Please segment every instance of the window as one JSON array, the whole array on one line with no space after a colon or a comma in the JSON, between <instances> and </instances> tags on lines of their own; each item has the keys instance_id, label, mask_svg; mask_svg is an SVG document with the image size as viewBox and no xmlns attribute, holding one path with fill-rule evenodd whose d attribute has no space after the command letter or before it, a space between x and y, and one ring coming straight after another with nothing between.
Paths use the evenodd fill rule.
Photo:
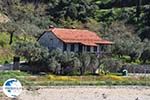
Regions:
<instances>
[{"instance_id":1,"label":"window","mask_svg":"<svg viewBox=\"0 0 150 100\"><path fill-rule=\"evenodd\" d=\"M66 51L67 49L67 44L65 43L63 43L63 51Z\"/></svg>"},{"instance_id":2,"label":"window","mask_svg":"<svg viewBox=\"0 0 150 100\"><path fill-rule=\"evenodd\" d=\"M79 45L79 52L82 52L83 48L83 47L80 43Z\"/></svg>"},{"instance_id":3,"label":"window","mask_svg":"<svg viewBox=\"0 0 150 100\"><path fill-rule=\"evenodd\" d=\"M103 51L105 50L105 46L104 45L100 45L100 50Z\"/></svg>"},{"instance_id":4,"label":"window","mask_svg":"<svg viewBox=\"0 0 150 100\"><path fill-rule=\"evenodd\" d=\"M90 46L87 46L87 51L90 51Z\"/></svg>"},{"instance_id":5,"label":"window","mask_svg":"<svg viewBox=\"0 0 150 100\"><path fill-rule=\"evenodd\" d=\"M97 48L98 47L94 46L94 52L97 52Z\"/></svg>"},{"instance_id":6,"label":"window","mask_svg":"<svg viewBox=\"0 0 150 100\"><path fill-rule=\"evenodd\" d=\"M74 51L74 44L71 44L71 50L69 51Z\"/></svg>"},{"instance_id":7,"label":"window","mask_svg":"<svg viewBox=\"0 0 150 100\"><path fill-rule=\"evenodd\" d=\"M54 39L50 38L50 44L52 48L53 46L53 40Z\"/></svg>"}]
</instances>

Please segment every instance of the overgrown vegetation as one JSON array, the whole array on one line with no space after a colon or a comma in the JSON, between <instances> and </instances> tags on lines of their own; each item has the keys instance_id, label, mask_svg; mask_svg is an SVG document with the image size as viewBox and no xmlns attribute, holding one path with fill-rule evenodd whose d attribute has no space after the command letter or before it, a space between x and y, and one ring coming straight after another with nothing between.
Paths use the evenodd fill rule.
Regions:
<instances>
[{"instance_id":1,"label":"overgrown vegetation","mask_svg":"<svg viewBox=\"0 0 150 100\"><path fill-rule=\"evenodd\" d=\"M88 75L80 76L58 76L50 74L49 74L45 76L33 76L29 74L22 72L15 71L12 71L8 72L0 72L0 86L2 86L5 81L10 78L15 78L19 79L24 87L27 88L31 89L35 87L36 86L50 86L67 85L99 85L97 86L105 85L109 86L114 85L131 85L146 86L150 86L150 80L149 76L145 77L146 76L140 76L136 77L132 76L125 77L115 74L111 74L99 76Z\"/></svg>"},{"instance_id":2,"label":"overgrown vegetation","mask_svg":"<svg viewBox=\"0 0 150 100\"><path fill-rule=\"evenodd\" d=\"M35 65L38 70L37 64L44 69L48 70L54 73L70 74L76 73L81 75L89 72L94 74L97 68L101 67L101 65L105 67L102 71L106 72L109 71L113 72L117 72L121 66L127 63L144 64L149 64L150 62L150 8L148 0L142 0L140 3L135 0L72 0L0 0L0 13L7 15L9 17L10 21L6 23L0 23L0 63L3 63L7 60L11 60L13 55L18 55L22 57L26 58L30 65ZM58 50L54 51L49 51L41 46L35 41L44 30L47 29L50 24L52 24L57 27L74 28L82 28L94 31L99 35L115 43L111 48L107 48L108 52L112 53L111 57L106 56L102 59L96 57L96 55L81 54L62 52ZM11 47L16 47L12 51ZM113 66L111 70L109 66Z\"/></svg>"},{"instance_id":3,"label":"overgrown vegetation","mask_svg":"<svg viewBox=\"0 0 150 100\"><path fill-rule=\"evenodd\" d=\"M12 39L13 43L11 45L9 44L11 39L10 38L11 35L9 33L3 32L1 33L0 34L0 64L5 64L9 63L13 61L13 56L15 56L14 50L12 50L12 48L16 43L21 42L30 42L28 41L33 42L37 41L36 40L35 38L29 35L21 34L16 35L15 33Z\"/></svg>"}]
</instances>

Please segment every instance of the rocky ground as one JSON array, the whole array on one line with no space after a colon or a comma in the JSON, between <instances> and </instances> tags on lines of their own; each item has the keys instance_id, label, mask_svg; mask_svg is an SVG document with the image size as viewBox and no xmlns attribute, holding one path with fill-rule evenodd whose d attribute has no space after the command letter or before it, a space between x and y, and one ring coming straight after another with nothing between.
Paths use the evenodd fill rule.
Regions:
<instances>
[{"instance_id":1,"label":"rocky ground","mask_svg":"<svg viewBox=\"0 0 150 100\"><path fill-rule=\"evenodd\" d=\"M87 86L76 86L72 87L66 86L58 86L56 87L42 87L33 89L29 88L25 89L22 93L17 99L18 100L150 100L150 87L140 87L142 86L137 87L125 86L110 87L92 86L93 87ZM0 100L12 100L2 95L0 95Z\"/></svg>"}]
</instances>

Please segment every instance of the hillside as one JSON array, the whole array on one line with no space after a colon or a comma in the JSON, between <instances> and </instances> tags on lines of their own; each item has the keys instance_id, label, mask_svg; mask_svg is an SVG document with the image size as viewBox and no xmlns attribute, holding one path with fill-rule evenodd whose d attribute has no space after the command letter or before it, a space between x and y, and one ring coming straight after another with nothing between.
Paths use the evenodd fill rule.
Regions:
<instances>
[{"instance_id":1,"label":"hillside","mask_svg":"<svg viewBox=\"0 0 150 100\"><path fill-rule=\"evenodd\" d=\"M115 42L115 44L111 50L114 55L118 56L122 55L131 57L132 60L137 60L139 63L139 58L142 53L146 50L150 50L149 44L150 36L150 8L150 4L149 0L143 0L140 2L136 2L136 0L0 0L0 13L5 17L1 18L0 16L0 22L8 22L6 23L0 23L0 30L1 34L6 33L8 37L12 36L18 36L26 34L28 38L31 37L38 38L41 33L46 29L47 29L49 25L54 25L55 27L76 28L85 28L89 30L94 31L99 35L110 40ZM1 52L5 53L5 49L8 49L2 41L0 46ZM4 35L0 35L1 39ZM11 41L15 44L17 42ZM11 20L7 21L4 20ZM11 40L10 38L7 39Z\"/></svg>"}]
</instances>

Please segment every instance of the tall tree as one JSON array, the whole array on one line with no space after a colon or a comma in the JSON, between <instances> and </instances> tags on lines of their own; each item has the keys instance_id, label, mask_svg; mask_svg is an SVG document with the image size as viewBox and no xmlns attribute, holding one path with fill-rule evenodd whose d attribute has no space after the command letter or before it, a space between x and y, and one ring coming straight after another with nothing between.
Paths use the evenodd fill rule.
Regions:
<instances>
[{"instance_id":1,"label":"tall tree","mask_svg":"<svg viewBox=\"0 0 150 100\"><path fill-rule=\"evenodd\" d=\"M146 25L150 27L150 5L149 5L145 7L144 10L144 16L143 14L142 18L144 25Z\"/></svg>"},{"instance_id":2,"label":"tall tree","mask_svg":"<svg viewBox=\"0 0 150 100\"><path fill-rule=\"evenodd\" d=\"M136 9L136 13L137 21L139 21L140 14L141 10L141 0L137 0Z\"/></svg>"}]
</instances>

